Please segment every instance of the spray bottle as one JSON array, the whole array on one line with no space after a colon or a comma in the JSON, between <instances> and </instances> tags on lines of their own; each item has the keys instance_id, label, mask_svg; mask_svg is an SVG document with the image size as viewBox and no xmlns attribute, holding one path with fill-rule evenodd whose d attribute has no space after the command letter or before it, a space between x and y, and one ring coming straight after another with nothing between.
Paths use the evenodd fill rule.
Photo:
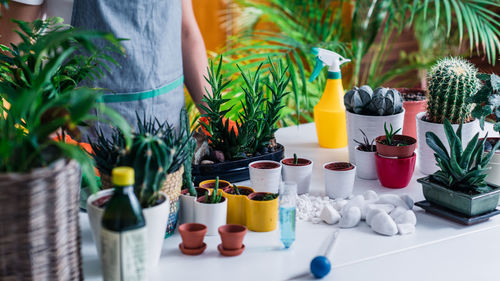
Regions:
<instances>
[{"instance_id":1,"label":"spray bottle","mask_svg":"<svg viewBox=\"0 0 500 281\"><path fill-rule=\"evenodd\" d=\"M344 63L351 61L334 52L319 48L312 48L312 52L316 55L316 64L312 74L309 80L311 83L319 74L324 66L329 66L328 70L326 87L320 100L314 108L314 117L318 136L319 146L327 148L341 148L347 146L347 133L346 126L345 107L343 103L344 90L342 85L340 67Z\"/></svg>"}]
</instances>

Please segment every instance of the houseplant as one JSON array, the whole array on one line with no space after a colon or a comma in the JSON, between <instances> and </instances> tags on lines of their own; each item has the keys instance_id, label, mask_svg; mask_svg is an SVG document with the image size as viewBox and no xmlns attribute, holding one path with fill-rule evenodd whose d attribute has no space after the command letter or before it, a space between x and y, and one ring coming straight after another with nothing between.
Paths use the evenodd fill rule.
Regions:
<instances>
[{"instance_id":1,"label":"houseplant","mask_svg":"<svg viewBox=\"0 0 500 281\"><path fill-rule=\"evenodd\" d=\"M86 71L98 72L99 64L85 64L101 54L92 41L106 39L112 45L119 42L109 33L78 31L59 24L58 19L49 19L45 21L39 20L29 23L18 21L21 43L9 47L1 45L0 62L0 201L2 208L0 219L4 224L0 229L0 261L0 280L75 280L82 279L80 248L80 234L78 217L81 172L86 174L91 188L97 189L92 160L79 146L63 142L69 132L76 138L79 133L76 124L95 121L95 116L88 113L92 109L97 109L125 133L128 138L130 129L125 120L96 101L102 93L94 89L77 88L78 78L92 78ZM75 51L85 51L89 55L76 55ZM57 133L62 141L53 140Z\"/></svg>"},{"instance_id":2,"label":"houseplant","mask_svg":"<svg viewBox=\"0 0 500 281\"><path fill-rule=\"evenodd\" d=\"M462 149L463 133L463 127L461 123L455 132L450 122L446 119L444 122L445 133L449 148L446 147L438 136L433 132L426 132L426 142L433 151L439 170L428 177L417 179L422 185L424 197L430 202L458 212L469 217L485 213L495 209L497 205L500 194L500 187L487 184L485 181L487 169L487 165L497 149L499 148L500 142L496 144L485 157L483 154L486 139L479 141L479 133L476 133L472 139L466 143L465 149Z\"/></svg>"},{"instance_id":3,"label":"houseplant","mask_svg":"<svg viewBox=\"0 0 500 281\"><path fill-rule=\"evenodd\" d=\"M355 159L357 159L357 166L359 167L356 171L357 176L362 179L372 180L377 179L378 175L377 177L375 162L376 146L374 143L375 140L369 141L369 140L365 133L361 130L363 137L362 141L354 140L358 145L355 151Z\"/></svg>"},{"instance_id":4,"label":"houseplant","mask_svg":"<svg viewBox=\"0 0 500 281\"><path fill-rule=\"evenodd\" d=\"M207 235L216 235L218 227L222 225L226 224L227 212L227 202L226 198L222 196L222 192L219 192L219 180L217 176L216 183L211 195L208 195L208 192L204 195L198 198L194 206L195 222L203 224L207 226Z\"/></svg>"},{"instance_id":5,"label":"houseplant","mask_svg":"<svg viewBox=\"0 0 500 281\"><path fill-rule=\"evenodd\" d=\"M475 95L469 97L468 102L471 102L475 104L474 108L471 113L473 117L479 119L481 129L484 129L484 121L487 120L494 123L493 127L496 132L500 131L500 77L495 74L491 74L479 73L477 76L480 81L482 81L482 85Z\"/></svg>"},{"instance_id":6,"label":"houseplant","mask_svg":"<svg viewBox=\"0 0 500 281\"><path fill-rule=\"evenodd\" d=\"M200 122L201 127L206 131L208 147L211 152L203 155L215 155L210 159L219 163L193 166L193 174L198 182L211 178L217 175L233 182L249 179L248 164L253 161L266 159L279 161L283 158L284 148L275 141L274 134L277 129L276 124L279 119L283 107L282 100L288 93L286 89L291 77L287 76L288 68L283 66L282 62L275 63L269 59L267 68L270 75L264 77L260 76L264 65L260 64L256 71L251 75L242 71L241 76L246 83L242 88L244 99L242 103L243 110L238 115L238 119L232 123L226 117L232 108L231 101L224 96L224 91L231 86L231 81L222 72L222 56L216 68L211 61L207 79L211 87L211 95L206 95L204 99L205 105L200 106L206 113L202 115L204 121Z\"/></svg>"},{"instance_id":7,"label":"houseplant","mask_svg":"<svg viewBox=\"0 0 500 281\"><path fill-rule=\"evenodd\" d=\"M333 199L343 199L347 198L351 195L353 190L356 172L356 166L351 163L347 162L331 162L323 164L323 169L325 181L325 195Z\"/></svg>"},{"instance_id":8,"label":"houseplant","mask_svg":"<svg viewBox=\"0 0 500 281\"><path fill-rule=\"evenodd\" d=\"M305 158L299 158L295 153L293 158L286 158L281 160L282 167L283 173L283 181L291 181L297 183L297 194L301 194L308 193L310 189L311 177L312 177L313 161Z\"/></svg>"},{"instance_id":9,"label":"houseplant","mask_svg":"<svg viewBox=\"0 0 500 281\"><path fill-rule=\"evenodd\" d=\"M243 243L243 239L247 232L247 228L245 226L237 224L228 224L226 225L220 226L218 230L221 238L222 243L218 245L218 249L221 254L227 256L235 256L240 255L243 251L245 247Z\"/></svg>"},{"instance_id":10,"label":"houseplant","mask_svg":"<svg viewBox=\"0 0 500 281\"><path fill-rule=\"evenodd\" d=\"M248 229L257 232L266 232L275 230L277 226L278 218L278 193L262 192L255 192L247 196L246 205L246 225Z\"/></svg>"},{"instance_id":11,"label":"houseplant","mask_svg":"<svg viewBox=\"0 0 500 281\"><path fill-rule=\"evenodd\" d=\"M227 214L227 224L237 224L246 225L246 210L245 203L246 205L247 196L252 193L255 192L252 188L244 186L240 186L232 185L234 186L228 187L224 190L222 194L228 201L227 206L228 211Z\"/></svg>"},{"instance_id":12,"label":"houseplant","mask_svg":"<svg viewBox=\"0 0 500 281\"><path fill-rule=\"evenodd\" d=\"M114 130L109 140L104 137L101 132L97 132L97 142L90 142L97 168L99 169L103 186L110 186L107 182L109 173L114 166L129 166L135 169L135 192L140 201L141 205L150 207L157 198L157 191L160 190L166 194L170 202L170 210L166 232L167 236L171 235L176 227L179 205L178 199L181 192L183 165L191 152L189 148L193 141L184 110L180 114L180 128L179 133L166 122L161 123L156 119L141 117L137 116L137 132L133 133L131 149L125 149L123 136L119 131Z\"/></svg>"},{"instance_id":13,"label":"houseplant","mask_svg":"<svg viewBox=\"0 0 500 281\"><path fill-rule=\"evenodd\" d=\"M282 164L279 162L267 160L261 160L249 163L249 171L251 184L253 189L259 192L270 192L277 193L279 188L280 183L282 179Z\"/></svg>"},{"instance_id":14,"label":"houseplant","mask_svg":"<svg viewBox=\"0 0 500 281\"><path fill-rule=\"evenodd\" d=\"M400 93L402 97L403 101L403 107L405 111L404 124L402 134L405 135L410 136L416 139L417 138L416 123L416 116L417 114L426 110L427 103L427 99L426 97L427 91L423 89L419 88L396 88Z\"/></svg>"},{"instance_id":15,"label":"houseplant","mask_svg":"<svg viewBox=\"0 0 500 281\"><path fill-rule=\"evenodd\" d=\"M389 124L390 128L388 130L386 122L384 126L385 135L379 136L375 139L376 143L377 153L382 156L388 157L407 158L412 156L414 152L416 144L416 140L412 137L404 135L395 135L402 129L400 128L394 131L392 124Z\"/></svg>"},{"instance_id":16,"label":"houseplant","mask_svg":"<svg viewBox=\"0 0 500 281\"><path fill-rule=\"evenodd\" d=\"M373 139L380 135L383 130L384 123L389 123L398 128L403 128L404 114L404 110L402 104L402 99L398 91L393 89L379 87L373 91L369 86L365 85L359 88L355 87L344 95L344 102L346 109L346 119L348 131L348 137L349 159L350 163L357 163L354 156L357 144L354 141L354 139L360 139L364 136L360 132L361 129L369 139Z\"/></svg>"},{"instance_id":17,"label":"houseplant","mask_svg":"<svg viewBox=\"0 0 500 281\"><path fill-rule=\"evenodd\" d=\"M178 245L181 251L181 252L187 255L198 255L204 252L207 245L203 241L205 235L207 231L207 227L205 225L196 223L186 223L180 225L178 229L182 239L182 243Z\"/></svg>"},{"instance_id":18,"label":"houseplant","mask_svg":"<svg viewBox=\"0 0 500 281\"><path fill-rule=\"evenodd\" d=\"M448 119L456 130L459 123L463 123L464 131L463 129L462 144L468 143L479 129L479 125L477 120L472 120L471 112L472 108L472 103L468 102L469 98L478 91L480 84L479 80L476 76L478 71L472 64L465 60L460 58L444 58L431 68L428 74L428 99L426 112L417 113L417 139L418 143L417 152L417 160L421 172L425 174L432 174L437 170L437 166L432 164L435 163L434 154L432 150L425 141L427 132L434 132L440 139L444 139L446 135L443 124L444 120ZM449 148L447 143L444 143L445 147Z\"/></svg>"}]
</instances>

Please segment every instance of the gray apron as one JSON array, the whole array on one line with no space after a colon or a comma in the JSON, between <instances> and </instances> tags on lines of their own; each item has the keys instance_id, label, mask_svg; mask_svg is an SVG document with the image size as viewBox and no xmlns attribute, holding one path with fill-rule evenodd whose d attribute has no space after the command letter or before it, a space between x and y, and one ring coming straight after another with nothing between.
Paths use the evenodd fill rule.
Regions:
<instances>
[{"instance_id":1,"label":"gray apron","mask_svg":"<svg viewBox=\"0 0 500 281\"><path fill-rule=\"evenodd\" d=\"M132 127L136 127L136 111L142 119L145 113L146 118L155 117L161 122L166 120L175 127L179 127L179 114L185 103L184 98L181 40L181 0L75 0L73 10L72 25L80 29L104 31L113 33L117 38L127 38L122 43L125 49L125 56L113 55L120 65L109 64L110 69L102 80L88 82L87 86L103 88L107 91L100 101L105 103L123 116ZM103 123L97 122L94 127L109 136L111 128ZM92 129L83 133L91 140L96 139ZM99 47L105 48L105 42L96 42Z\"/></svg>"}]
</instances>

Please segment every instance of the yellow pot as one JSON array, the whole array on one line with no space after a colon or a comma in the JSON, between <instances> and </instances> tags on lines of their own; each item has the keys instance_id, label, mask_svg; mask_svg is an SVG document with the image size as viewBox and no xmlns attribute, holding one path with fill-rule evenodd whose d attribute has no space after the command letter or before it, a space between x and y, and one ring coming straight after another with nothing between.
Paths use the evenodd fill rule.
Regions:
<instances>
[{"instance_id":1,"label":"yellow pot","mask_svg":"<svg viewBox=\"0 0 500 281\"><path fill-rule=\"evenodd\" d=\"M277 226L278 218L278 197L272 200L266 201L251 200L253 198L267 194L266 192L255 192L246 197L246 225L249 230L259 232L266 232L275 230Z\"/></svg>"},{"instance_id":2,"label":"yellow pot","mask_svg":"<svg viewBox=\"0 0 500 281\"><path fill-rule=\"evenodd\" d=\"M235 224L246 225L246 207L247 195L238 195L230 194L226 192L223 192L223 196L227 199L228 203L227 214L227 224ZM237 186L241 190L249 190L251 194L255 192L252 188L244 186Z\"/></svg>"},{"instance_id":3,"label":"yellow pot","mask_svg":"<svg viewBox=\"0 0 500 281\"><path fill-rule=\"evenodd\" d=\"M198 186L201 188L203 188L207 189L211 191L214 189L216 181L217 180L213 179L211 180L207 180L200 182ZM221 191L228 187L231 186L231 183L227 181L223 180L219 180L219 192L217 193L223 192Z\"/></svg>"}]
</instances>

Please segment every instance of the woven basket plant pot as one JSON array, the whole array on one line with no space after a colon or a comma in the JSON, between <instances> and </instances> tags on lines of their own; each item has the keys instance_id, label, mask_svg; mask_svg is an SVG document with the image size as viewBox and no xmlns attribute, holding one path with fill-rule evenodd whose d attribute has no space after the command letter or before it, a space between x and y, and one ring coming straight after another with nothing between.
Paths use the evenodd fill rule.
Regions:
<instances>
[{"instance_id":1,"label":"woven basket plant pot","mask_svg":"<svg viewBox=\"0 0 500 281\"><path fill-rule=\"evenodd\" d=\"M163 192L169 197L170 201L170 211L166 231L165 238L171 236L174 232L177 224L179 207L180 206L179 199L181 192L183 180L184 167L182 166L175 172L168 175L165 181L163 182L161 190Z\"/></svg>"},{"instance_id":2,"label":"woven basket plant pot","mask_svg":"<svg viewBox=\"0 0 500 281\"><path fill-rule=\"evenodd\" d=\"M79 217L79 196L81 176L78 164L74 161L59 160L48 167L34 170L30 173L23 174L11 173L0 173L0 280L83 280L81 263Z\"/></svg>"}]
</instances>

